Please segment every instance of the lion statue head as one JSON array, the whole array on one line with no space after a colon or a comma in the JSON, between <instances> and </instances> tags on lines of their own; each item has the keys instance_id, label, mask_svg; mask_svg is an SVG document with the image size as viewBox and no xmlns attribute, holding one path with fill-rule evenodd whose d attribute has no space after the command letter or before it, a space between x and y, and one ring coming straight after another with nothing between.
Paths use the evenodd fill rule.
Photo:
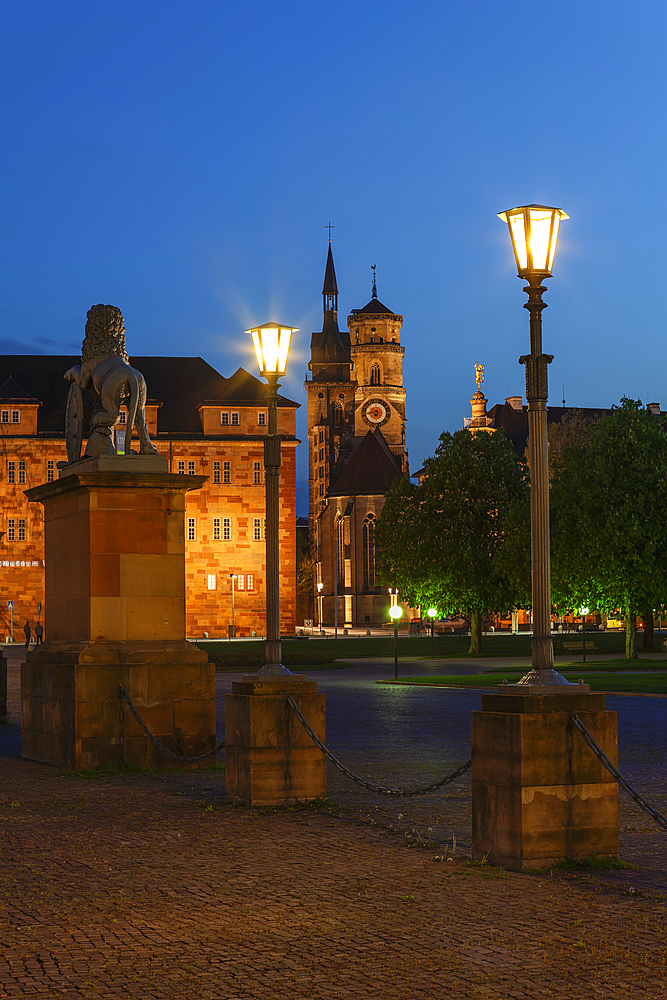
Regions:
<instances>
[{"instance_id":1,"label":"lion statue head","mask_svg":"<svg viewBox=\"0 0 667 1000\"><path fill-rule=\"evenodd\" d=\"M118 355L129 363L125 345L125 330L123 317L120 309L111 305L98 304L91 307L87 314L87 320L85 330L85 337L82 344L82 359L84 363L96 357L107 355Z\"/></svg>"}]
</instances>

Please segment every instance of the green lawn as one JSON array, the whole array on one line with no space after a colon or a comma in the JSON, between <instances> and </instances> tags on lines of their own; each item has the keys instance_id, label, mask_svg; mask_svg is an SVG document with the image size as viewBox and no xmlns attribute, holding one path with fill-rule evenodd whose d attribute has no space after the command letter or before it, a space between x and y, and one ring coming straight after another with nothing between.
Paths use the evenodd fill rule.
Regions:
<instances>
[{"instance_id":1,"label":"green lawn","mask_svg":"<svg viewBox=\"0 0 667 1000\"><path fill-rule=\"evenodd\" d=\"M637 673L626 675L615 673L595 673L563 671L563 675L568 681L576 683L581 677L590 687L591 691L604 691L624 693L667 694L667 672L657 674ZM390 683L408 685L430 685L487 689L494 688L506 679L511 683L516 683L523 674L519 672L506 672L496 674L437 676L394 680L390 679L378 681L378 683Z\"/></svg>"},{"instance_id":2,"label":"green lawn","mask_svg":"<svg viewBox=\"0 0 667 1000\"><path fill-rule=\"evenodd\" d=\"M302 657L318 657L314 662L331 661L340 657L380 657L393 655L393 635L389 631L386 636L292 640L286 640L283 645L284 655L283 661L286 665L311 662ZM263 640L236 642L207 642L203 640L197 642L198 647L209 653L212 659L222 657L229 662L234 655L240 665L252 665L249 658L254 657L253 664L263 662L264 644ZM523 633L515 636L496 634L483 637L482 657L531 656L530 635ZM434 653L437 658L460 658L466 656L470 641L468 636L436 637L434 641ZM431 651L431 637L399 635L399 655L429 658ZM605 633L592 633L586 638L594 641L600 652L624 654L625 635L623 631L613 631ZM562 641L578 641L575 634L558 637L556 653L563 653ZM660 646L656 636L656 650Z\"/></svg>"}]
</instances>

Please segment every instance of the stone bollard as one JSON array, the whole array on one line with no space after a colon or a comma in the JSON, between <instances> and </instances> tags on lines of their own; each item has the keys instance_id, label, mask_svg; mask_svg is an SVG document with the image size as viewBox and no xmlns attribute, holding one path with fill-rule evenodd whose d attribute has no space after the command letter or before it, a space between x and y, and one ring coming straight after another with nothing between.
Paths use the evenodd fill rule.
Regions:
<instances>
[{"instance_id":1,"label":"stone bollard","mask_svg":"<svg viewBox=\"0 0 667 1000\"><path fill-rule=\"evenodd\" d=\"M482 697L482 711L472 712L472 786L473 844L477 857L487 856L489 863L517 871L548 867L569 856L582 860L592 854L618 858L618 785L570 723L570 715L577 714L615 766L618 758L616 712L607 711L605 694L590 693L584 684L564 687L562 693L537 693L539 689L508 685Z\"/></svg>"},{"instance_id":2,"label":"stone bollard","mask_svg":"<svg viewBox=\"0 0 667 1000\"><path fill-rule=\"evenodd\" d=\"M249 806L283 805L325 797L326 793L326 771L324 755L314 744L287 702L287 695L292 695L319 739L325 742L325 695L317 693L317 683L299 675L278 676L250 674L232 683L232 693L225 696L226 783L228 801Z\"/></svg>"}]
</instances>

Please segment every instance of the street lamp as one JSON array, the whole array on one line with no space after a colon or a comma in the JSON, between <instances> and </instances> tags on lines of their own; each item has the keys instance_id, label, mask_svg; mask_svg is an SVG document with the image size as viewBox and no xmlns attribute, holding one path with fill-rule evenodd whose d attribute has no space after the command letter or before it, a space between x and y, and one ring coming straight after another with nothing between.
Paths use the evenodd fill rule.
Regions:
<instances>
[{"instance_id":1,"label":"street lamp","mask_svg":"<svg viewBox=\"0 0 667 1000\"><path fill-rule=\"evenodd\" d=\"M434 624L435 618L437 614L437 609L432 607L428 609L427 614L430 620L431 634L431 658L434 658Z\"/></svg>"},{"instance_id":2,"label":"street lamp","mask_svg":"<svg viewBox=\"0 0 667 1000\"><path fill-rule=\"evenodd\" d=\"M580 608L580 612L582 619L582 638L583 658L583 662L586 662L586 642L585 637L586 617L589 613L589 608L587 607Z\"/></svg>"},{"instance_id":3,"label":"street lamp","mask_svg":"<svg viewBox=\"0 0 667 1000\"><path fill-rule=\"evenodd\" d=\"M533 623L531 671L521 679L520 684L561 685L568 683L554 668L551 620L549 501L547 438L547 408L548 390L547 367L554 356L542 353L542 310L547 306L541 299L546 288L540 284L543 279L551 276L560 222L569 217L561 209L538 205L529 205L515 208L499 214L499 218L508 224L519 277L527 279L528 302L523 305L530 313L530 354L522 356L519 361L526 366L531 492L531 550Z\"/></svg>"},{"instance_id":4,"label":"street lamp","mask_svg":"<svg viewBox=\"0 0 667 1000\"><path fill-rule=\"evenodd\" d=\"M398 620L402 617L403 611L399 605L396 604L390 607L389 612L393 622L394 638L394 654L395 678L398 678Z\"/></svg>"},{"instance_id":5,"label":"street lamp","mask_svg":"<svg viewBox=\"0 0 667 1000\"><path fill-rule=\"evenodd\" d=\"M231 573L229 575L231 579L232 611L232 622L231 631L229 635L229 639L235 638L235 581L237 577L237 574Z\"/></svg>"},{"instance_id":6,"label":"street lamp","mask_svg":"<svg viewBox=\"0 0 667 1000\"><path fill-rule=\"evenodd\" d=\"M257 672L262 675L292 674L281 662L282 648L280 636L279 583L279 473L281 462L281 439L278 434L277 421L278 379L285 373L291 337L297 329L274 323L268 323L246 331L252 338L260 374L267 379L266 399L268 407L268 432L264 440L264 458L266 493L266 664Z\"/></svg>"},{"instance_id":7,"label":"street lamp","mask_svg":"<svg viewBox=\"0 0 667 1000\"><path fill-rule=\"evenodd\" d=\"M323 583L319 582L317 584L318 596L317 594L318 604L318 619L320 631L322 630L322 597Z\"/></svg>"}]
</instances>

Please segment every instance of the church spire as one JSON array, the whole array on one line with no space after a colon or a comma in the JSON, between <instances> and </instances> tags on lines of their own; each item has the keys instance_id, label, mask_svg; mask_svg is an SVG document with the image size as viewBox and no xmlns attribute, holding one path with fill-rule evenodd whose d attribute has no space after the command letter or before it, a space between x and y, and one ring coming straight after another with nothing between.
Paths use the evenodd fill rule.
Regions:
<instances>
[{"instance_id":1,"label":"church spire","mask_svg":"<svg viewBox=\"0 0 667 1000\"><path fill-rule=\"evenodd\" d=\"M338 308L338 290L331 245L331 241L329 241L328 253L326 265L323 292L323 307L325 315L329 312L337 314Z\"/></svg>"}]
</instances>

